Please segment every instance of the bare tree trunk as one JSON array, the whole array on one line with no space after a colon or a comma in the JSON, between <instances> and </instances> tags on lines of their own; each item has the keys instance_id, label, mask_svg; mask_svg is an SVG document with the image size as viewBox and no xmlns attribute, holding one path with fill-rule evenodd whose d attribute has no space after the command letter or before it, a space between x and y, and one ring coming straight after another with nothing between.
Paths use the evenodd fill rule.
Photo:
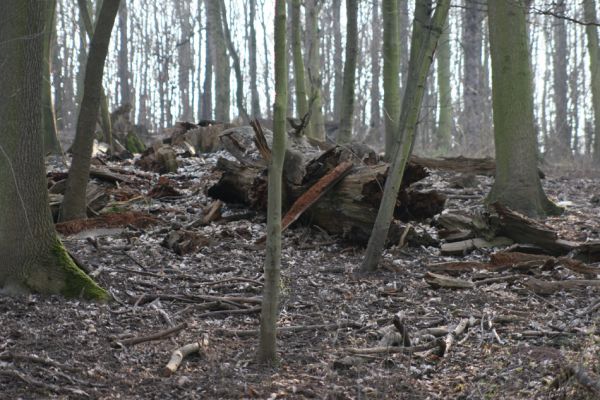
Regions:
<instances>
[{"instance_id":1,"label":"bare tree trunk","mask_svg":"<svg viewBox=\"0 0 600 400\"><path fill-rule=\"evenodd\" d=\"M216 0L205 0L207 19L207 29L211 41L212 57L214 61L215 73L215 90L216 94L215 111L215 119L222 121L230 121L230 67L226 49L227 46L223 31L223 23L221 7L221 2Z\"/></svg>"},{"instance_id":2,"label":"bare tree trunk","mask_svg":"<svg viewBox=\"0 0 600 400\"><path fill-rule=\"evenodd\" d=\"M257 84L258 80L257 73L257 44L255 24L256 20L256 6L257 8L256 0L249 0L249 56L248 54L251 97L251 113L254 118L258 118L261 114L258 90Z\"/></svg>"},{"instance_id":3,"label":"bare tree trunk","mask_svg":"<svg viewBox=\"0 0 600 400\"><path fill-rule=\"evenodd\" d=\"M275 91L273 148L272 155L269 165L268 180L267 242L264 269L265 280L261 312L260 339L258 353L259 362L271 364L275 363L277 356L276 340L279 299L281 253L281 217L282 195L282 175L286 146L286 135L285 121L287 102L287 83L288 79L287 66L286 23L286 7L285 0L276 0L275 17Z\"/></svg>"},{"instance_id":4,"label":"bare tree trunk","mask_svg":"<svg viewBox=\"0 0 600 400\"><path fill-rule=\"evenodd\" d=\"M568 97L567 52L567 33L564 19L560 18L554 18L553 22L554 28L554 38L555 48L553 53L554 89L555 121L554 125L555 129L555 140L553 152L559 159L569 158L572 154L571 149L571 129L568 118ZM564 1L558 1L555 11L560 15L565 15L566 9Z\"/></svg>"},{"instance_id":5,"label":"bare tree trunk","mask_svg":"<svg viewBox=\"0 0 600 400\"><path fill-rule=\"evenodd\" d=\"M179 118L184 121L189 121L193 120L193 108L191 100L190 79L193 67L192 56L192 46L191 41L193 34L191 19L190 5L188 1L175 1L175 8L178 20L180 23L180 32L179 41L177 45L178 61L178 79L179 93L181 108Z\"/></svg>"},{"instance_id":6,"label":"bare tree trunk","mask_svg":"<svg viewBox=\"0 0 600 400\"><path fill-rule=\"evenodd\" d=\"M46 28L44 40L44 70L42 100L44 136L44 148L46 153L62 154L62 150L58 139L55 112L52 97L52 87L50 79L51 74L53 57L52 52L53 47L52 45L55 32L55 22L56 0L49 0L46 10Z\"/></svg>"},{"instance_id":7,"label":"bare tree trunk","mask_svg":"<svg viewBox=\"0 0 600 400\"><path fill-rule=\"evenodd\" d=\"M401 95L400 90L400 42L402 42L398 32L398 4L397 0L383 0L382 7L384 29L383 48L383 57L384 63L383 67L384 93L384 110L385 132L385 157L388 161L392 156L392 152L395 135L399 133L398 126L400 111Z\"/></svg>"},{"instance_id":8,"label":"bare tree trunk","mask_svg":"<svg viewBox=\"0 0 600 400\"><path fill-rule=\"evenodd\" d=\"M128 23L128 13L127 0L122 0L118 15L119 21L119 39L120 39L118 55L118 70L120 93L120 104L123 105L129 104L133 106L131 99L130 79L129 60L129 49L128 44L129 40Z\"/></svg>"},{"instance_id":9,"label":"bare tree trunk","mask_svg":"<svg viewBox=\"0 0 600 400\"><path fill-rule=\"evenodd\" d=\"M86 217L86 189L88 180L93 142L93 134L102 97L102 81L104 66L109 45L111 33L121 0L104 0L90 45L84 84L84 94L78 119L75 140L73 147L73 157L68 179L66 192L61 206L59 220L64 221Z\"/></svg>"},{"instance_id":10,"label":"bare tree trunk","mask_svg":"<svg viewBox=\"0 0 600 400\"><path fill-rule=\"evenodd\" d=\"M333 54L334 90L333 101L334 117L336 121L340 119L341 115L340 113L342 98L343 74L343 52L341 26L341 0L332 0L332 7L333 41L334 45Z\"/></svg>"},{"instance_id":11,"label":"bare tree trunk","mask_svg":"<svg viewBox=\"0 0 600 400\"><path fill-rule=\"evenodd\" d=\"M373 13L372 40L370 48L371 74L372 79L371 84L371 105L370 126L371 134L376 135L376 143L381 143L380 131L381 125L381 106L380 108L381 96L380 88L381 80L381 65L382 33L382 29L379 11L379 4L375 1L372 6L372 11Z\"/></svg>"},{"instance_id":12,"label":"bare tree trunk","mask_svg":"<svg viewBox=\"0 0 600 400\"><path fill-rule=\"evenodd\" d=\"M587 43L590 61L592 100L594 116L593 155L593 160L595 165L600 165L600 52L598 34L598 27L594 25L586 25ZM595 0L585 0L584 5L585 19L589 22L598 23Z\"/></svg>"},{"instance_id":13,"label":"bare tree trunk","mask_svg":"<svg viewBox=\"0 0 600 400\"><path fill-rule=\"evenodd\" d=\"M296 101L296 113L297 117L302 118L309 112L306 92L305 67L302 52L301 27L300 0L291 0L290 6L291 10L290 15L291 22L292 46L293 65ZM311 136L306 130L305 132L307 136Z\"/></svg>"},{"instance_id":14,"label":"bare tree trunk","mask_svg":"<svg viewBox=\"0 0 600 400\"><path fill-rule=\"evenodd\" d=\"M243 81L244 81L241 69L239 56L232 40L228 24L225 4L224 0L221 0L221 4L220 7L225 41L232 59L235 73L237 87L236 88L236 102L239 114L245 124L247 124L250 120L244 104L244 96Z\"/></svg>"},{"instance_id":15,"label":"bare tree trunk","mask_svg":"<svg viewBox=\"0 0 600 400\"><path fill-rule=\"evenodd\" d=\"M306 20L307 26L306 31L309 39L308 66L308 72L311 88L311 92L310 96L311 100L310 109L311 109L310 128L310 133L313 138L324 141L325 137L324 117L323 113L322 94L321 60L319 52L320 46L320 40L318 24L318 18L322 5L318 0L307 0L306 5L307 13Z\"/></svg>"},{"instance_id":16,"label":"bare tree trunk","mask_svg":"<svg viewBox=\"0 0 600 400\"><path fill-rule=\"evenodd\" d=\"M356 67L358 48L358 30L357 26L358 22L358 0L346 0L347 35L346 42L346 51L344 67L343 93L340 114L340 123L337 140L340 143L349 143L352 139L352 133L355 92Z\"/></svg>"},{"instance_id":17,"label":"bare tree trunk","mask_svg":"<svg viewBox=\"0 0 600 400\"><path fill-rule=\"evenodd\" d=\"M206 4L208 0L203 1L205 5L206 27L206 39L205 44L206 48L205 59L205 73L203 86L202 103L202 119L208 120L212 119L213 114L212 97L212 85L213 69L212 54L215 52L212 50L213 44L212 34L208 27L210 23L209 20L210 16L207 10Z\"/></svg>"},{"instance_id":18,"label":"bare tree trunk","mask_svg":"<svg viewBox=\"0 0 600 400\"><path fill-rule=\"evenodd\" d=\"M446 24L439 42L439 48L437 56L438 74L439 113L439 117L436 146L440 152L445 153L450 149L452 137L452 97L450 63L451 56L450 35L450 25Z\"/></svg>"}]
</instances>

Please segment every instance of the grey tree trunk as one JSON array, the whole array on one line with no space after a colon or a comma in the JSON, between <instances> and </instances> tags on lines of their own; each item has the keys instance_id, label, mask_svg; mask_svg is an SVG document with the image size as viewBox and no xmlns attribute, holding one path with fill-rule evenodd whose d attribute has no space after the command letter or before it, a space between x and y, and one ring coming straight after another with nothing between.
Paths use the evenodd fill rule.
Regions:
<instances>
[{"instance_id":1,"label":"grey tree trunk","mask_svg":"<svg viewBox=\"0 0 600 400\"><path fill-rule=\"evenodd\" d=\"M407 84L403 98L401 113L399 121L399 132L396 136L396 143L394 147L394 155L385 184L383 196L368 244L363 262L360 267L361 273L367 273L375 270L381 257L391 222L405 168L411 152L428 75L438 41L446 21L450 5L450 0L439 0L432 15L432 0L417 0L415 8Z\"/></svg>"},{"instance_id":2,"label":"grey tree trunk","mask_svg":"<svg viewBox=\"0 0 600 400\"><path fill-rule=\"evenodd\" d=\"M439 114L436 144L437 150L444 154L450 149L452 137L452 99L451 78L450 63L451 57L450 34L450 25L446 24L439 42L439 47L437 55L438 75Z\"/></svg>"},{"instance_id":3,"label":"grey tree trunk","mask_svg":"<svg viewBox=\"0 0 600 400\"><path fill-rule=\"evenodd\" d=\"M206 39L205 44L206 48L205 59L205 73L203 87L203 91L201 100L202 104L202 119L207 120L211 120L213 116L212 94L213 68L212 55L214 52L212 48L213 46L213 40L211 37L211 31L208 29L210 16L206 10L206 4L208 0L204 0L205 7L206 27Z\"/></svg>"},{"instance_id":4,"label":"grey tree trunk","mask_svg":"<svg viewBox=\"0 0 600 400\"><path fill-rule=\"evenodd\" d=\"M540 217L561 212L559 208L547 198L542 188L537 167L537 143L534 125L532 81L528 42L525 5L523 0L489 0L488 5L489 32L492 67L493 111L496 165L495 181L486 201L489 203L498 202L514 210L532 217Z\"/></svg>"},{"instance_id":5,"label":"grey tree trunk","mask_svg":"<svg viewBox=\"0 0 600 400\"><path fill-rule=\"evenodd\" d=\"M181 27L179 41L177 48L178 62L178 79L179 93L181 108L179 118L184 121L189 121L193 120L193 108L191 100L190 78L193 74L192 49L191 39L193 35L193 29L191 21L191 16L190 5L188 1L176 1L175 4L176 15Z\"/></svg>"},{"instance_id":6,"label":"grey tree trunk","mask_svg":"<svg viewBox=\"0 0 600 400\"><path fill-rule=\"evenodd\" d=\"M120 7L118 16L119 20L119 40L118 63L118 71L120 94L120 104L123 105L129 104L133 106L131 98L130 78L129 59L129 46L128 13L127 0L122 0Z\"/></svg>"},{"instance_id":7,"label":"grey tree trunk","mask_svg":"<svg viewBox=\"0 0 600 400\"><path fill-rule=\"evenodd\" d=\"M372 78L371 87L371 111L370 120L371 134L376 136L376 142L381 143L380 131L381 129L381 109L380 105L381 99L381 93L380 89L381 79L381 65L382 33L382 29L380 17L379 5L376 1L372 7L373 16L372 41L370 50L371 66L371 74Z\"/></svg>"},{"instance_id":8,"label":"grey tree trunk","mask_svg":"<svg viewBox=\"0 0 600 400\"><path fill-rule=\"evenodd\" d=\"M593 111L594 115L594 129L593 140L588 140L588 142L593 141L593 147L592 156L595 165L600 166L600 52L598 34L598 27L594 25L586 25L587 44L590 61L591 82ZM585 0L584 5L585 19L589 22L598 23L595 0Z\"/></svg>"},{"instance_id":9,"label":"grey tree trunk","mask_svg":"<svg viewBox=\"0 0 600 400\"><path fill-rule=\"evenodd\" d=\"M82 297L101 300L109 299L107 293L99 287L73 263L56 234L50 215L46 184L42 134L42 99L45 29L51 30L50 26L45 26L47 19L46 2L34 0L24 0L17 2L7 2L3 8L3 22L0 26L0 76L12 79L0 79L0 153L0 183L4 189L0 191L0 289L4 294L20 294L33 292L59 294L70 297Z\"/></svg>"},{"instance_id":10,"label":"grey tree trunk","mask_svg":"<svg viewBox=\"0 0 600 400\"><path fill-rule=\"evenodd\" d=\"M73 157L67 181L67 187L63 201L61 205L59 220L64 221L86 217L86 192L94 137L93 134L102 97L102 81L104 66L109 45L111 33L121 0L104 0L91 41L84 83L84 94L78 118L75 139L72 149Z\"/></svg>"},{"instance_id":11,"label":"grey tree trunk","mask_svg":"<svg viewBox=\"0 0 600 400\"><path fill-rule=\"evenodd\" d=\"M332 23L333 27L332 31L333 37L333 62L334 86L333 105L334 109L333 113L336 121L340 119L341 115L340 113L342 98L343 74L343 51L341 27L341 0L332 0Z\"/></svg>"},{"instance_id":12,"label":"grey tree trunk","mask_svg":"<svg viewBox=\"0 0 600 400\"><path fill-rule=\"evenodd\" d=\"M221 8L221 2L217 0L205 0L207 19L207 29L211 43L211 48L215 74L215 119L222 121L230 121L230 69L229 60L227 54L227 46L223 30L223 24Z\"/></svg>"},{"instance_id":13,"label":"grey tree trunk","mask_svg":"<svg viewBox=\"0 0 600 400\"><path fill-rule=\"evenodd\" d=\"M239 114L245 124L249 123L250 119L248 114L244 105L244 92L243 83L244 81L241 69L239 56L236 49L231 36L228 24L225 4L224 0L221 0L221 14L224 36L233 64L236 78L236 102Z\"/></svg>"},{"instance_id":14,"label":"grey tree trunk","mask_svg":"<svg viewBox=\"0 0 600 400\"><path fill-rule=\"evenodd\" d=\"M250 85L251 93L251 113L254 119L261 115L259 96L257 84L258 80L257 73L257 44L255 24L256 20L256 6L257 8L256 0L249 0L249 53L248 57L249 65Z\"/></svg>"},{"instance_id":15,"label":"grey tree trunk","mask_svg":"<svg viewBox=\"0 0 600 400\"><path fill-rule=\"evenodd\" d=\"M553 22L554 28L554 36L555 48L553 54L554 88L555 121L554 125L555 137L554 149L551 149L558 159L570 158L571 154L571 129L568 118L568 89L567 58L567 35L565 21L561 18L554 18ZM560 15L565 15L566 9L564 1L559 1L556 5L555 12Z\"/></svg>"},{"instance_id":16,"label":"grey tree trunk","mask_svg":"<svg viewBox=\"0 0 600 400\"><path fill-rule=\"evenodd\" d=\"M482 81L483 77L482 68L482 25L485 14L481 11L481 6L476 2L465 0L462 27L462 47L464 51L463 70L463 108L461 112L460 121L463 138L462 145L465 152L473 154L478 152L483 148L482 137L482 126L484 116L483 103L483 92Z\"/></svg>"},{"instance_id":17,"label":"grey tree trunk","mask_svg":"<svg viewBox=\"0 0 600 400\"><path fill-rule=\"evenodd\" d=\"M318 17L323 4L318 0L306 0L306 25L307 23L306 32L308 36L309 49L308 54L308 74L311 88L310 99L310 109L311 115L309 132L313 138L323 141L325 140L325 136L324 117L322 107L322 85L320 47L320 41Z\"/></svg>"},{"instance_id":18,"label":"grey tree trunk","mask_svg":"<svg viewBox=\"0 0 600 400\"><path fill-rule=\"evenodd\" d=\"M341 106L340 113L340 123L337 140L340 143L349 143L352 139L352 133L355 93L356 67L358 48L358 31L357 27L358 13L358 0L346 0L346 13L347 25L346 50L344 68L344 74Z\"/></svg>"},{"instance_id":19,"label":"grey tree trunk","mask_svg":"<svg viewBox=\"0 0 600 400\"><path fill-rule=\"evenodd\" d=\"M300 6L301 0L291 0L290 7L291 11L290 14L292 45L292 53L296 101L297 117L302 118L309 112L306 90L305 71L305 67L302 52L301 23ZM306 130L305 132L308 136L312 136Z\"/></svg>"},{"instance_id":20,"label":"grey tree trunk","mask_svg":"<svg viewBox=\"0 0 600 400\"><path fill-rule=\"evenodd\" d=\"M44 40L44 66L43 89L42 97L43 117L43 131L44 149L46 153L62 154L62 149L58 140L56 119L54 105L52 97L52 88L50 76L51 75L53 55L52 52L53 48L52 44L54 39L55 29L56 0L49 0L46 11L46 20L45 22L46 28Z\"/></svg>"},{"instance_id":21,"label":"grey tree trunk","mask_svg":"<svg viewBox=\"0 0 600 400\"><path fill-rule=\"evenodd\" d=\"M287 86L288 80L286 34L286 7L285 0L276 0L275 5L275 82L274 127L272 151L272 156L269 164L268 179L267 241L264 268L265 284L264 284L261 314L260 337L258 353L258 360L263 363L274 364L277 358L276 338L279 300L281 254L281 218L282 196L282 175L286 146L286 130Z\"/></svg>"},{"instance_id":22,"label":"grey tree trunk","mask_svg":"<svg viewBox=\"0 0 600 400\"><path fill-rule=\"evenodd\" d=\"M405 41L399 36L398 23L398 4L397 0L383 0L382 8L384 32L383 45L383 67L384 101L385 141L385 157L388 161L392 156L392 151L395 135L399 132L398 127L398 123L400 112L401 96L400 71L400 42Z\"/></svg>"}]
</instances>

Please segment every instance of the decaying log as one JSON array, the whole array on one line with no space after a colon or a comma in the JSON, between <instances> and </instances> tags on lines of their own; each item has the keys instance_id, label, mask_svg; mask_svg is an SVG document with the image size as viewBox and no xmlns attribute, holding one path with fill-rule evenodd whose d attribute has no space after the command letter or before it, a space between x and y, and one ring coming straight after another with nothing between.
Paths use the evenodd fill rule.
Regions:
<instances>
[{"instance_id":1,"label":"decaying log","mask_svg":"<svg viewBox=\"0 0 600 400\"><path fill-rule=\"evenodd\" d=\"M457 337L463 333L470 327L474 325L476 321L474 317L462 319L453 331L449 332L445 339L439 341L440 345L440 350L441 354L438 354L442 357L448 354Z\"/></svg>"},{"instance_id":2,"label":"decaying log","mask_svg":"<svg viewBox=\"0 0 600 400\"><path fill-rule=\"evenodd\" d=\"M346 146L333 148L308 161L299 155L284 167L285 196L288 206L303 195L320 179L343 162L352 162L355 168L333 188L308 209L304 214L307 221L324 229L331 234L340 235L355 243L364 244L368 241L382 195L388 168L388 164L369 165L372 155L358 146ZM222 176L218 183L209 188L208 195L226 202L243 203L258 209L266 208L267 189L265 168L257 165L261 157L242 152L241 139L235 139L235 145L239 160L243 160L243 164L223 159L218 160L216 169L222 171ZM403 188L398 197L398 205L395 211L395 217L404 220L429 218L442 211L446 197L436 192L418 192L407 187L411 184L428 175L425 169L417 164L409 164L403 180ZM403 229L392 227L390 235L390 243L398 243ZM231 142L236 135L228 135Z\"/></svg>"},{"instance_id":3,"label":"decaying log","mask_svg":"<svg viewBox=\"0 0 600 400\"><path fill-rule=\"evenodd\" d=\"M600 280L581 280L577 279L558 281L545 281L534 278L529 278L525 284L525 286L536 294L545 295L549 295L562 290L566 290L583 289L587 287L600 287Z\"/></svg>"},{"instance_id":4,"label":"decaying log","mask_svg":"<svg viewBox=\"0 0 600 400\"><path fill-rule=\"evenodd\" d=\"M478 175L494 176L495 172L495 160L492 158L469 158L461 156L457 157L435 158L425 158L412 155L411 160L430 169L448 170L450 171L462 173L468 173ZM539 175L542 180L545 176L541 170L537 170Z\"/></svg>"}]
</instances>

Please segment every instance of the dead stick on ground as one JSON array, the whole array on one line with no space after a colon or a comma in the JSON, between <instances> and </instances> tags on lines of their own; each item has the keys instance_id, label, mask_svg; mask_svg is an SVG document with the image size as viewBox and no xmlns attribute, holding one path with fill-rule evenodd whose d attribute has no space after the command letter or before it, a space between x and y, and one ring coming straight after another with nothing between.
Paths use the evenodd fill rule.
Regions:
<instances>
[{"instance_id":1,"label":"dead stick on ground","mask_svg":"<svg viewBox=\"0 0 600 400\"><path fill-rule=\"evenodd\" d=\"M185 322L176 326L150 335L125 339L115 342L117 345L124 346L133 345L145 342L164 339L187 328L188 324Z\"/></svg>"},{"instance_id":2,"label":"dead stick on ground","mask_svg":"<svg viewBox=\"0 0 600 400\"><path fill-rule=\"evenodd\" d=\"M167 377L171 375L176 372L183 360L188 356L195 353L199 353L201 349L206 347L208 344L208 337L205 335L201 341L188 344L183 346L172 353L170 360L167 364L163 369L162 374Z\"/></svg>"},{"instance_id":3,"label":"dead stick on ground","mask_svg":"<svg viewBox=\"0 0 600 400\"><path fill-rule=\"evenodd\" d=\"M443 357L448 354L454 342L458 336L465 332L465 330L474 325L476 321L474 317L469 317L471 318L466 318L461 320L454 330L448 334L444 340L440 349L443 353L439 355Z\"/></svg>"},{"instance_id":4,"label":"dead stick on ground","mask_svg":"<svg viewBox=\"0 0 600 400\"><path fill-rule=\"evenodd\" d=\"M63 385L56 385L40 381L30 376L24 374L18 371L10 369L0 368L0 375L15 377L23 381L28 385L39 387L43 389L58 393L70 393L79 396L84 396L89 398L91 396L82 390L68 387Z\"/></svg>"},{"instance_id":5,"label":"dead stick on ground","mask_svg":"<svg viewBox=\"0 0 600 400\"><path fill-rule=\"evenodd\" d=\"M325 194L330 190L342 179L351 172L353 165L351 162L342 162L320 179L295 201L282 220L282 225L281 230L283 231L295 221L311 206L315 203ZM266 236L259 238L256 243L261 243L266 240Z\"/></svg>"},{"instance_id":6,"label":"dead stick on ground","mask_svg":"<svg viewBox=\"0 0 600 400\"><path fill-rule=\"evenodd\" d=\"M277 333L289 333L306 331L315 330L320 330L351 328L356 328L362 326L355 322L345 322L343 323L322 324L314 325L298 326L294 326L282 327L277 329ZM242 337L249 336L255 336L259 334L259 330L229 330L221 329L220 332L224 334L234 335Z\"/></svg>"}]
</instances>

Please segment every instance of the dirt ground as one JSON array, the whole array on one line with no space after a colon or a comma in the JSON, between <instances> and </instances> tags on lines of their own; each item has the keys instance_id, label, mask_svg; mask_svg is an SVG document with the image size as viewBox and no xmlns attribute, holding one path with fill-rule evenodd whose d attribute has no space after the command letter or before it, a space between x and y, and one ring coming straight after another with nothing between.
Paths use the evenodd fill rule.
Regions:
<instances>
[{"instance_id":1,"label":"dirt ground","mask_svg":"<svg viewBox=\"0 0 600 400\"><path fill-rule=\"evenodd\" d=\"M111 206L111 212L130 211L149 213L159 222L142 228L133 224L115 228L94 228L63 237L67 248L116 299L107 305L35 295L19 298L0 297L0 399L238 399L247 398L270 399L591 399L599 397L564 371L566 366L579 366L597 381L600 374L600 309L591 307L600 300L598 286L541 296L528 291L519 279L461 290L432 288L423 278L429 263L454 260L481 260L494 250L479 250L461 257L442 257L437 247L392 248L385 252L380 272L366 278L357 278L352 274L360 264L364 251L312 227L296 227L284 233L283 247L280 327L298 327L279 334L279 365L267 368L256 363L257 336L246 331L258 329L258 310L262 284L263 249L253 243L265 233L263 215L214 222L207 226L186 229L204 237L203 245L189 254L179 255L162 244L166 236L198 218L200 209L211 204L205 190L215 179L213 156L186 159L178 174L169 176L182 196L135 200L134 192L147 193L159 176L142 179L131 188L119 187L122 201ZM565 215L545 221L571 240L600 240L600 179L571 174L553 175L543 181L547 194L567 207ZM434 351L397 352L389 351L357 355L357 349L377 348L383 335L382 328L389 326L400 312L410 332L429 327L446 327L451 331L462 321L471 318L474 323L464 334L459 335L443 358ZM449 194L447 208L467 209L479 207L492 182L481 176L473 188L453 190L446 185L452 174L434 173L419 185L442 188ZM186 358L174 375L163 377L163 369L175 348L199 341L201 351ZM129 345L128 339L150 335L174 327L180 330L168 337ZM225 208L224 217L245 213L246 209ZM556 274L569 278L566 271L545 271L540 277ZM435 230L426 220L421 226L435 235Z\"/></svg>"}]
</instances>

